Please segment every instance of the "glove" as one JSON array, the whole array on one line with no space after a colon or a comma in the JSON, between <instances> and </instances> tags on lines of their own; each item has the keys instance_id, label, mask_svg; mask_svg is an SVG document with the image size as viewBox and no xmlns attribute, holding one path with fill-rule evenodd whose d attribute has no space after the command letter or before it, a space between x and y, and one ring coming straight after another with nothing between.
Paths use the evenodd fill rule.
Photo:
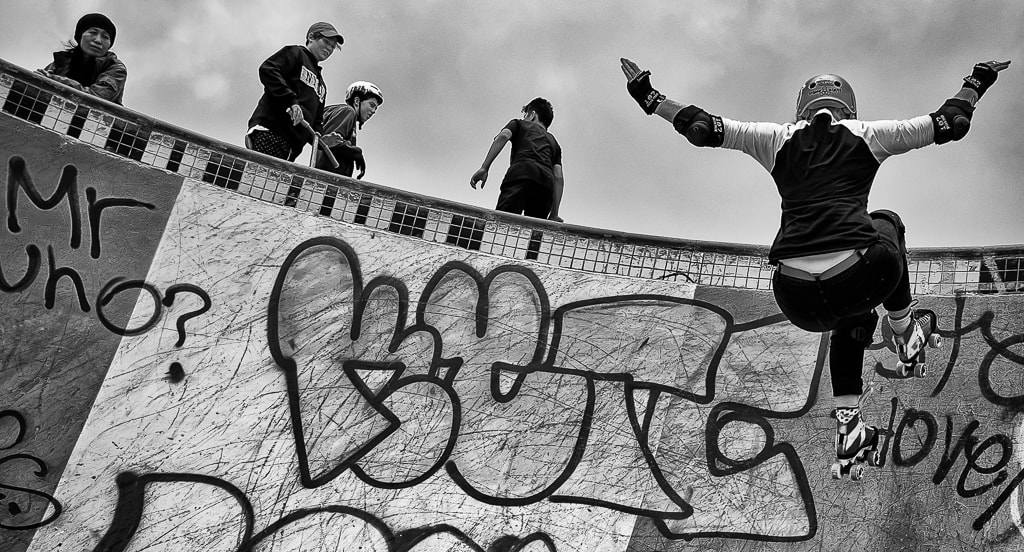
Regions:
<instances>
[{"instance_id":1,"label":"glove","mask_svg":"<svg viewBox=\"0 0 1024 552\"><path fill-rule=\"evenodd\" d=\"M964 88L969 88L976 91L980 99L988 88L997 81L998 71L987 63L978 63L973 68L972 74L964 78Z\"/></svg>"},{"instance_id":2,"label":"glove","mask_svg":"<svg viewBox=\"0 0 1024 552\"><path fill-rule=\"evenodd\" d=\"M359 179L365 174L365 161L363 157L363 153L361 148L357 146L351 146L343 142L330 147L331 151L339 161L352 161L354 166L361 171L356 178Z\"/></svg>"},{"instance_id":3,"label":"glove","mask_svg":"<svg viewBox=\"0 0 1024 552\"><path fill-rule=\"evenodd\" d=\"M354 157L355 168L359 170L359 172L355 179L361 179L365 175L366 169L366 164L361 151Z\"/></svg>"},{"instance_id":4,"label":"glove","mask_svg":"<svg viewBox=\"0 0 1024 552\"><path fill-rule=\"evenodd\" d=\"M647 115L652 115L660 104L666 100L666 96L653 88L650 81L651 71L644 70L627 82L627 91L637 102Z\"/></svg>"}]
</instances>

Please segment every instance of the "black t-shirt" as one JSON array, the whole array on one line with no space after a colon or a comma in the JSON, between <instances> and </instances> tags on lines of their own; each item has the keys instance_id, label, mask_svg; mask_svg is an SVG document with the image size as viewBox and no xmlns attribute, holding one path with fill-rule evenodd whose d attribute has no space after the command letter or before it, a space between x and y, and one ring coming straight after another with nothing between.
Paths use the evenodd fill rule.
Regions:
<instances>
[{"instance_id":1,"label":"black t-shirt","mask_svg":"<svg viewBox=\"0 0 1024 552\"><path fill-rule=\"evenodd\" d=\"M506 174L506 181L511 177L526 178L542 176L545 184L549 186L553 179L553 166L562 164L562 154L561 149L554 136L549 133L544 125L520 119L512 119L504 128L509 130L512 134L511 143L511 157L509 170Z\"/></svg>"},{"instance_id":2,"label":"black t-shirt","mask_svg":"<svg viewBox=\"0 0 1024 552\"><path fill-rule=\"evenodd\" d=\"M863 121L854 119L834 120L827 110L821 110L811 120L785 124L740 122L723 118L724 136L722 147L747 152L771 173L782 200L782 214L780 228L769 253L769 259L773 264L780 260L866 247L879 239L867 210L868 198L874 178L882 162L889 157L935 143L931 117L925 115L906 120Z\"/></svg>"}]
</instances>

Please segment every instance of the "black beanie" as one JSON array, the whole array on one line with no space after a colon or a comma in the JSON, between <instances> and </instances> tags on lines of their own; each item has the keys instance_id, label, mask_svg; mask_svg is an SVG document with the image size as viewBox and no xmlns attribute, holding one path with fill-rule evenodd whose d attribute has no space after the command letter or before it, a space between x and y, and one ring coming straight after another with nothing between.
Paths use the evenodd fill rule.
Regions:
<instances>
[{"instance_id":1,"label":"black beanie","mask_svg":"<svg viewBox=\"0 0 1024 552\"><path fill-rule=\"evenodd\" d=\"M90 28L96 27L107 31L110 36L111 42L111 46L113 45L116 33L116 28L112 21L103 14L95 13L91 13L81 17L76 26L74 38L76 42L80 43L82 34Z\"/></svg>"}]
</instances>

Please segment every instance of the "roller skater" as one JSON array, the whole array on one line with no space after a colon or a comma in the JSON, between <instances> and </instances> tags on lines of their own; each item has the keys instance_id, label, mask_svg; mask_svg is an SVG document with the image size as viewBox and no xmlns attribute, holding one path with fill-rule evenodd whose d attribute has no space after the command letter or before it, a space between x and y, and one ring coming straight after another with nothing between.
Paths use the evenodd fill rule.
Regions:
<instances>
[{"instance_id":1,"label":"roller skater","mask_svg":"<svg viewBox=\"0 0 1024 552\"><path fill-rule=\"evenodd\" d=\"M868 196L880 164L889 157L929 145L960 140L967 134L976 103L1010 63L993 61L976 64L959 91L932 113L904 120L858 121L856 99L849 82L835 74L812 76L798 91L795 123L741 122L711 114L698 107L673 101L652 87L651 74L624 57L620 65L627 81L627 91L647 115L659 115L695 146L729 148L749 154L771 174L782 200L781 225L769 252L769 262L777 267L773 277L773 292L779 308L794 325L811 332L830 332L829 365L837 420L835 478L861 479L863 464L877 465L878 429L865 422L861 408L864 385L862 375L864 351L872 342L879 317L875 308L881 304L887 312L901 366L923 376L923 344L938 345L934 312L913 310L904 225L898 214L885 210L867 212Z\"/></svg>"}]
</instances>

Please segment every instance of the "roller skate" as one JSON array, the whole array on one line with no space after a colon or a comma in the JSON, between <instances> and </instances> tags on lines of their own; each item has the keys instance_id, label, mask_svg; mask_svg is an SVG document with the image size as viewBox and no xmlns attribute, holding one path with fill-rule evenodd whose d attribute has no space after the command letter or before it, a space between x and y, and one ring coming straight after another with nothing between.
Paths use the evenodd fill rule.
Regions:
<instances>
[{"instance_id":1,"label":"roller skate","mask_svg":"<svg viewBox=\"0 0 1024 552\"><path fill-rule=\"evenodd\" d=\"M901 377L905 377L912 373L916 377L924 377L926 373L926 365L922 353L926 345L932 348L941 347L941 336L937 333L937 319L934 311L923 309L911 311L912 322L905 332L899 333L894 332L893 341L898 357L896 365L896 372Z\"/></svg>"},{"instance_id":2,"label":"roller skate","mask_svg":"<svg viewBox=\"0 0 1024 552\"><path fill-rule=\"evenodd\" d=\"M859 481L863 476L864 462L873 467L879 465L880 459L878 450L879 436L879 430L874 426L866 425L861 418L859 406L852 408L837 408L835 412L837 423L837 431L835 440L837 461L831 465L831 474L833 479L840 479L848 475L852 481Z\"/></svg>"}]
</instances>

